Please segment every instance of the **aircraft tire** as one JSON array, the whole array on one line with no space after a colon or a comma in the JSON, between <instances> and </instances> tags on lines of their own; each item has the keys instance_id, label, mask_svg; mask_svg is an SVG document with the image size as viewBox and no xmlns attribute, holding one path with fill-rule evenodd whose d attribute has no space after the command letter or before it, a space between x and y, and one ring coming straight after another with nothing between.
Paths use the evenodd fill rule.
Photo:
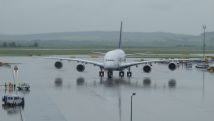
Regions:
<instances>
[{"instance_id":1,"label":"aircraft tire","mask_svg":"<svg viewBox=\"0 0 214 121\"><path fill-rule=\"evenodd\" d=\"M127 72L127 77L132 77L132 72Z\"/></svg>"},{"instance_id":2,"label":"aircraft tire","mask_svg":"<svg viewBox=\"0 0 214 121\"><path fill-rule=\"evenodd\" d=\"M104 77L104 72L102 71L100 71L99 74L100 77Z\"/></svg>"},{"instance_id":3,"label":"aircraft tire","mask_svg":"<svg viewBox=\"0 0 214 121\"><path fill-rule=\"evenodd\" d=\"M120 71L119 74L119 75L122 79L124 76L124 71Z\"/></svg>"}]
</instances>

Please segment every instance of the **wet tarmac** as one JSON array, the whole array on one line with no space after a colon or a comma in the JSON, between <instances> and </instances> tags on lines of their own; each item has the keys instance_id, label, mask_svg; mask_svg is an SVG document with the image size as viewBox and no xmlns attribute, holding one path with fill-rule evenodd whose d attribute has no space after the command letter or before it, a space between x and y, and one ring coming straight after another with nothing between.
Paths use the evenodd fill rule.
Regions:
<instances>
[{"instance_id":1,"label":"wet tarmac","mask_svg":"<svg viewBox=\"0 0 214 121\"><path fill-rule=\"evenodd\" d=\"M95 67L92 65L86 65L86 71L81 73L76 71L76 67L77 63L65 61L63 69L57 70L54 66L54 60L43 59L42 57L1 57L1 61L20 62L23 64L18 65L19 69L17 75L16 83L25 82L29 83L31 86L30 92L16 92L25 97L25 106L12 108L3 106L0 107L0 121L21 121L23 117L23 121L130 121L130 110L131 94L136 91L136 95L133 98L133 121L213 121L214 117L214 98L213 94L214 90L214 74L202 71L195 68L190 69L186 69L181 66L176 71L170 71L166 65L157 64L153 64L151 73L147 74L142 71L143 66L132 67L133 77L120 79L117 72L114 73L114 79L109 79L105 78L101 79L98 76L99 68ZM2 84L14 81L13 69L0 67L0 85ZM6 93L11 93L13 92L5 91L3 87L0 87L0 98ZM90 58L86 58L92 60L97 60L102 61L102 59ZM129 59L126 61L136 60L138 59Z\"/></svg>"}]
</instances>

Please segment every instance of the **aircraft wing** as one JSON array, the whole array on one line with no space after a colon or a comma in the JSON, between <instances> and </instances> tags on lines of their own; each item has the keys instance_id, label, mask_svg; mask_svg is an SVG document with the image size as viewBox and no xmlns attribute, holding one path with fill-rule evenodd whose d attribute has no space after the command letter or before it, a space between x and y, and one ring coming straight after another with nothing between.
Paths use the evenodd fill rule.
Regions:
<instances>
[{"instance_id":1,"label":"aircraft wing","mask_svg":"<svg viewBox=\"0 0 214 121\"><path fill-rule=\"evenodd\" d=\"M126 62L121 64L120 67L121 68L127 68L132 66L136 66L142 64L158 63L163 62L180 62L184 61L193 62L204 61L201 59L166 59L164 60L147 60L143 61L131 62Z\"/></svg>"},{"instance_id":2,"label":"aircraft wing","mask_svg":"<svg viewBox=\"0 0 214 121\"><path fill-rule=\"evenodd\" d=\"M148 61L140 61L134 62L130 62L126 63L128 62L122 63L121 62L120 68L127 68L132 66L136 66L141 64L145 64L159 62L163 62L163 60L150 60Z\"/></svg>"},{"instance_id":3,"label":"aircraft wing","mask_svg":"<svg viewBox=\"0 0 214 121\"><path fill-rule=\"evenodd\" d=\"M93 61L81 59L75 58L66 58L52 57L45 57L48 59L54 59L62 61L63 60L70 61L74 61L79 63L90 64L101 67L103 68L104 66L104 64L100 62Z\"/></svg>"}]
</instances>

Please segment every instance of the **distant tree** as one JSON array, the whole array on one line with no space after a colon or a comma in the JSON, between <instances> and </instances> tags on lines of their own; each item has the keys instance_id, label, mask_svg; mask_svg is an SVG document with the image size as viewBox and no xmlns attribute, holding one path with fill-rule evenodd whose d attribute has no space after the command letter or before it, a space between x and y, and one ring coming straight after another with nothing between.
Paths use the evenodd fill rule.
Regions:
<instances>
[{"instance_id":1,"label":"distant tree","mask_svg":"<svg viewBox=\"0 0 214 121\"><path fill-rule=\"evenodd\" d=\"M12 42L12 47L16 47L16 43L14 42Z\"/></svg>"},{"instance_id":2,"label":"distant tree","mask_svg":"<svg viewBox=\"0 0 214 121\"><path fill-rule=\"evenodd\" d=\"M14 41L10 43L9 42L9 47L16 47L16 43Z\"/></svg>"},{"instance_id":3,"label":"distant tree","mask_svg":"<svg viewBox=\"0 0 214 121\"><path fill-rule=\"evenodd\" d=\"M38 42L34 42L33 47L38 47L39 46Z\"/></svg>"},{"instance_id":4,"label":"distant tree","mask_svg":"<svg viewBox=\"0 0 214 121\"><path fill-rule=\"evenodd\" d=\"M7 42L3 42L3 45L2 46L6 48L7 46L8 48L8 46Z\"/></svg>"}]
</instances>

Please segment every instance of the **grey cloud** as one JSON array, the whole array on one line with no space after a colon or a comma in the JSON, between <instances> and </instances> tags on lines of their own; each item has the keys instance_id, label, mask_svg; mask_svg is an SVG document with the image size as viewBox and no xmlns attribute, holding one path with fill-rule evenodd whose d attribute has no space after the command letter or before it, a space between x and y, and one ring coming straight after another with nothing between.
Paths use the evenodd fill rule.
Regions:
<instances>
[{"instance_id":1,"label":"grey cloud","mask_svg":"<svg viewBox=\"0 0 214 121\"><path fill-rule=\"evenodd\" d=\"M214 1L210 0L140 0L0 0L0 17L1 15L0 24L0 33L16 34L39 33L49 32L82 31L104 30L105 31L118 30L119 23L122 19L124 22L124 31L139 31L143 32L158 31L171 32L178 33L197 34L201 32L201 24L207 24L207 30L212 31L214 30L214 18L213 14L214 8Z\"/></svg>"}]
</instances>

